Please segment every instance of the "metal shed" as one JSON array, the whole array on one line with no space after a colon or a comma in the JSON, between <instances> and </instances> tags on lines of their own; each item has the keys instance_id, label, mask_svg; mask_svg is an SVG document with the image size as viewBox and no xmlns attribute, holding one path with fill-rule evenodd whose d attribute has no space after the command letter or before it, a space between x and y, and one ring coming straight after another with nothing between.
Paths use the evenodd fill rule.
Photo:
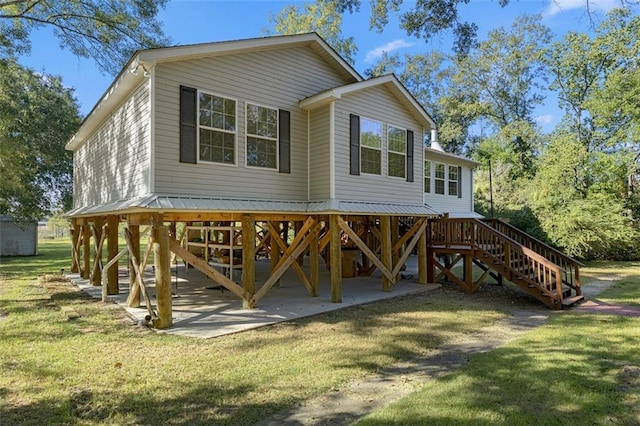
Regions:
<instances>
[{"instance_id":1,"label":"metal shed","mask_svg":"<svg viewBox=\"0 0 640 426\"><path fill-rule=\"evenodd\" d=\"M37 224L35 221L31 222L18 222L8 216L4 216L0 215L0 256L31 256L37 254Z\"/></svg>"}]
</instances>

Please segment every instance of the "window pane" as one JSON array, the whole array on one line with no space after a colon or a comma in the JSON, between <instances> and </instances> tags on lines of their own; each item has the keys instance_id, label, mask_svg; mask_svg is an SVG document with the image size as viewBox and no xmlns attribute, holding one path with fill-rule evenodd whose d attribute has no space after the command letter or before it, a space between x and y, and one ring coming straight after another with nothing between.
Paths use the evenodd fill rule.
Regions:
<instances>
[{"instance_id":1,"label":"window pane","mask_svg":"<svg viewBox=\"0 0 640 426\"><path fill-rule=\"evenodd\" d=\"M361 169L363 173L375 174L380 175L381 173L381 151L379 150L362 147L361 150Z\"/></svg>"},{"instance_id":2,"label":"window pane","mask_svg":"<svg viewBox=\"0 0 640 426\"><path fill-rule=\"evenodd\" d=\"M200 128L200 148L199 152L201 161L214 162L228 164L234 164L235 142L235 134L216 131Z\"/></svg>"},{"instance_id":3,"label":"window pane","mask_svg":"<svg viewBox=\"0 0 640 426\"><path fill-rule=\"evenodd\" d=\"M458 186L457 181L449 181L448 184L449 191L448 194L452 196L457 196L457 190Z\"/></svg>"},{"instance_id":4,"label":"window pane","mask_svg":"<svg viewBox=\"0 0 640 426\"><path fill-rule=\"evenodd\" d=\"M406 132L403 130L389 125L388 136L388 147L389 151L400 153L406 153Z\"/></svg>"},{"instance_id":5,"label":"window pane","mask_svg":"<svg viewBox=\"0 0 640 426\"><path fill-rule=\"evenodd\" d=\"M435 193L438 194L444 194L444 190L445 188L444 184L444 180L435 179Z\"/></svg>"},{"instance_id":6,"label":"window pane","mask_svg":"<svg viewBox=\"0 0 640 426\"><path fill-rule=\"evenodd\" d=\"M458 196L458 170L457 166L448 166L448 179L449 177L448 186L448 194L452 196Z\"/></svg>"},{"instance_id":7,"label":"window pane","mask_svg":"<svg viewBox=\"0 0 640 426\"><path fill-rule=\"evenodd\" d=\"M390 152L388 158L389 162L388 167L388 175L394 177L400 177L405 178L405 170L406 160L404 154L398 154Z\"/></svg>"},{"instance_id":8,"label":"window pane","mask_svg":"<svg viewBox=\"0 0 640 426\"><path fill-rule=\"evenodd\" d=\"M250 104L247 104L247 165L257 167L277 169L278 145L277 141L278 135L278 113L277 109L268 108Z\"/></svg>"},{"instance_id":9,"label":"window pane","mask_svg":"<svg viewBox=\"0 0 640 426\"><path fill-rule=\"evenodd\" d=\"M380 123L366 119L361 119L360 125L361 141L361 145L373 148L382 148L382 127L381 123Z\"/></svg>"},{"instance_id":10,"label":"window pane","mask_svg":"<svg viewBox=\"0 0 640 426\"><path fill-rule=\"evenodd\" d=\"M435 187L435 194L445 194L445 165L441 163L435 163L435 182L434 180Z\"/></svg>"},{"instance_id":11,"label":"window pane","mask_svg":"<svg viewBox=\"0 0 640 426\"><path fill-rule=\"evenodd\" d=\"M276 141L253 137L247 137L247 165L257 167L271 168L273 169L277 168L277 143Z\"/></svg>"},{"instance_id":12,"label":"window pane","mask_svg":"<svg viewBox=\"0 0 640 426\"><path fill-rule=\"evenodd\" d=\"M424 192L426 193L430 193L431 191L431 162L429 161L425 161L424 168Z\"/></svg>"}]
</instances>

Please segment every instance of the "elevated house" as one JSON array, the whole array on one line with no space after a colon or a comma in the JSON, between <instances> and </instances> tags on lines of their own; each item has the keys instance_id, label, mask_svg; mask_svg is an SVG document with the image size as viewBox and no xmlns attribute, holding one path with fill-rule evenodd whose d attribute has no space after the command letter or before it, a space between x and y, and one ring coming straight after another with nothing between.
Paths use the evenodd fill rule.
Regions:
<instances>
[{"instance_id":1,"label":"elevated house","mask_svg":"<svg viewBox=\"0 0 640 426\"><path fill-rule=\"evenodd\" d=\"M72 269L99 286L102 277L106 294L118 293L117 259L127 251L132 260L129 304L137 305L143 285L139 272L149 255L140 253L140 225L150 226L154 250L158 312L153 320L158 328L172 325L168 259L177 255L243 300L244 307L255 307L288 268L293 268L311 296L317 295L320 257L331 270L331 300L340 303L343 274L341 259L345 240L362 253L358 273L382 272L382 289L389 292L410 252L418 250L418 282L434 281L439 251L429 248L435 228L428 222L450 211L453 218L473 218L472 162L423 145L427 135L436 129L436 123L393 74L365 80L319 36L312 33L136 51L66 146L74 153L74 209L69 212L74 230ZM255 255L266 254L272 260L268 279L256 284ZM123 228L129 248L118 253L118 228ZM109 263L103 266L99 259L106 241ZM308 274L299 265L302 255L308 255ZM234 268L243 270L237 282ZM452 274L447 265L442 272Z\"/></svg>"}]
</instances>

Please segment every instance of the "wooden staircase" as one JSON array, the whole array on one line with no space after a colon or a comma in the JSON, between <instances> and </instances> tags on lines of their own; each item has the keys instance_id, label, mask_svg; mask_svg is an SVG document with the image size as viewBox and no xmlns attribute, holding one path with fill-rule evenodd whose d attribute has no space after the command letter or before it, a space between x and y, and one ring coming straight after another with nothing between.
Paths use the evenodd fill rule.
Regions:
<instances>
[{"instance_id":1,"label":"wooden staircase","mask_svg":"<svg viewBox=\"0 0 640 426\"><path fill-rule=\"evenodd\" d=\"M427 237L428 255L434 266L440 269L441 273L459 285L467 292L473 292L479 287L487 276L491 275L500 282L503 278L515 284L520 288L554 309L562 309L584 300L580 285L579 268L584 265L574 259L504 222L496 219L489 220L438 218L430 220ZM463 261L463 279L458 278L451 269L461 260ZM471 268L474 263L481 268L484 272L478 280L473 280ZM438 259L446 259L443 265ZM430 268L432 275L434 268Z\"/></svg>"}]
</instances>

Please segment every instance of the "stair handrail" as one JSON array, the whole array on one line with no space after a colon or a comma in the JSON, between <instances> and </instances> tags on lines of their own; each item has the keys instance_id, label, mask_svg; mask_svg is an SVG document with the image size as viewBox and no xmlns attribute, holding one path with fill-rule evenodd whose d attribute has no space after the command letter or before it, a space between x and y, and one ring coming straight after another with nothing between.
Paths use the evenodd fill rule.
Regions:
<instances>
[{"instance_id":1,"label":"stair handrail","mask_svg":"<svg viewBox=\"0 0 640 426\"><path fill-rule=\"evenodd\" d=\"M511 230L525 238L530 240L552 252L557 256L566 259L570 263L576 266L581 267L585 267L584 264L550 245L530 235L518 228L500 219L495 218L493 219L481 219L482 222L493 222L498 223L503 226ZM493 227L497 229L496 225Z\"/></svg>"},{"instance_id":2,"label":"stair handrail","mask_svg":"<svg viewBox=\"0 0 640 426\"><path fill-rule=\"evenodd\" d=\"M558 265L540 254L485 223L481 220L474 218L473 220L479 228L480 227L493 234L499 239L501 239L513 247L520 250L523 255L553 271L557 277L555 285L556 300L562 303L562 287L561 272L562 268ZM514 270L510 263L510 259L507 259L507 264L510 269ZM535 283L539 288L541 286L532 280L531 281ZM547 289L543 289L547 292L551 293Z\"/></svg>"}]
</instances>

